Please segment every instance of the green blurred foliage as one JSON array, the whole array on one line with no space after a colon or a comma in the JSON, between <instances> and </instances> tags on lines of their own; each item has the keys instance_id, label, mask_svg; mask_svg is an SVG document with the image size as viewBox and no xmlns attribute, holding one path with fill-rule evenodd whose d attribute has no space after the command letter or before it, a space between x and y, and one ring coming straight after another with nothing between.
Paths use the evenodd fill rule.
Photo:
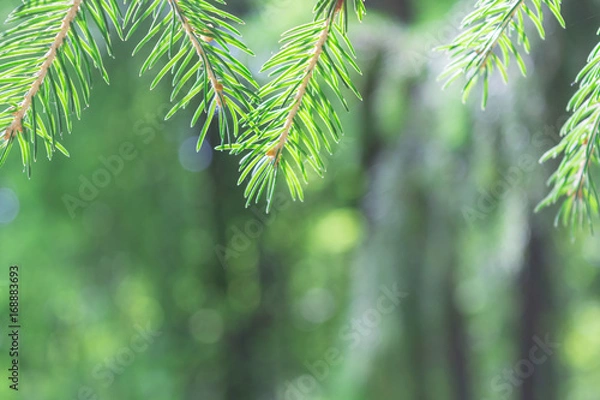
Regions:
<instances>
[{"instance_id":1,"label":"green blurred foliage","mask_svg":"<svg viewBox=\"0 0 600 400\"><path fill-rule=\"evenodd\" d=\"M169 87L165 84L149 92L150 78L137 77L142 57L130 58L133 42L119 44L115 60L109 61L110 87L96 79L90 107L64 142L72 158L39 159L29 181L15 153L0 173L0 233L3 294L10 263L21 265L22 364L20 393L11 393L4 377L0 390L1 399L283 399L287 400L480 399L532 399L593 400L600 389L599 260L597 238L583 234L574 239L551 225L553 210L533 214L550 170L535 163L555 139L572 78L594 44L598 19L589 11L599 3L588 1L566 6L567 33L551 27L546 43L535 43L530 79L516 76L508 88L494 80L487 112L480 112L477 98L463 106L454 87L443 93L435 79L446 61L429 49L452 40L460 10L470 2L432 1L375 1L363 25L350 27L364 75L356 78L366 101L351 103L352 113L342 115L347 135L327 161L328 173L308 186L305 203L291 203L282 185L280 200L267 217L261 208L245 209L241 189L236 186L238 160L205 147L198 155L193 152L199 127L190 128L185 112L164 123ZM257 55L246 61L254 71L276 50L280 32L310 19L310 6L298 1L231 2L231 8L245 12L244 38ZM548 335L561 346L516 385L503 374L527 358L535 341ZM395 286L407 295L392 307L380 297ZM0 337L1 370L8 366L6 334ZM76 208L65 206L65 195L81 197L87 198ZM13 0L0 4L2 16L19 2ZM211 131L209 141L216 144L219 133ZM88 181L103 183L93 191Z\"/></svg>"}]
</instances>

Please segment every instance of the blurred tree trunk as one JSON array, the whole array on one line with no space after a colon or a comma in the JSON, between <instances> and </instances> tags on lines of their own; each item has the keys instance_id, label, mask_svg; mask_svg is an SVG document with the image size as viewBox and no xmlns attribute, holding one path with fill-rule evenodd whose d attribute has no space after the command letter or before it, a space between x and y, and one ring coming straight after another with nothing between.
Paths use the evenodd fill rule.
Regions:
<instances>
[{"instance_id":1,"label":"blurred tree trunk","mask_svg":"<svg viewBox=\"0 0 600 400\"><path fill-rule=\"evenodd\" d=\"M469 341L466 332L464 317L456 302L455 294L457 283L457 272L458 266L456 254L456 247L457 243L451 239L458 237L457 233L450 229L450 235L446 238L450 241L451 255L450 253L445 279L444 296L445 310L448 329L447 330L447 337L449 354L448 354L451 379L454 392L453 398L457 400L470 400L472 397L472 390L470 376L468 356L469 350Z\"/></svg>"},{"instance_id":2,"label":"blurred tree trunk","mask_svg":"<svg viewBox=\"0 0 600 400\"><path fill-rule=\"evenodd\" d=\"M281 381L280 377L283 371L279 367L281 360L274 355L258 351L261 345L272 332L284 332L285 317L289 309L285 287L281 282L287 282L286 269L281 267L275 256L268 254L262 244L264 233L257 238L245 238L259 249L259 259L257 263L260 303L255 310L240 316L235 312L229 313L234 317L229 320L236 323L226 323L226 332L224 336L221 358L225 369L224 400L253 399L275 396L275 389L271 383ZM239 188L233 189L226 185L233 186L237 178L237 169L230 156L223 153L216 153L209 171L214 185L214 195L212 203L214 207L214 227L217 243L227 248L233 232L231 228L240 222L257 221L261 224L266 223L243 207L243 194ZM230 281L235 273L227 273L230 266L226 261L223 265L213 265L212 277L220 291L224 303L228 303ZM216 143L220 140L216 129L211 129L212 143ZM244 226L240 225L237 232L244 231ZM245 257L243 251L235 257ZM277 357L286 357L286 354L278 354ZM285 344L279 348L286 349ZM264 214L265 219L270 218Z\"/></svg>"},{"instance_id":3,"label":"blurred tree trunk","mask_svg":"<svg viewBox=\"0 0 600 400\"><path fill-rule=\"evenodd\" d=\"M551 339L556 337L549 322L554 316L549 312L552 299L550 269L553 246L550 227L537 220L543 217L536 216L532 219L530 239L527 248L526 261L519 280L521 296L521 305L522 315L521 320L520 359L532 363L531 356L531 350L538 345L539 340L544 341L548 334ZM520 370L517 363L516 372L523 375L520 394L520 400L548 400L552 398L541 394L555 393L555 381L543 379L546 370L553 361L552 357L548 356L544 363L539 365L535 364L529 377L525 370ZM542 393L542 382L545 389Z\"/></svg>"},{"instance_id":4,"label":"blurred tree trunk","mask_svg":"<svg viewBox=\"0 0 600 400\"><path fill-rule=\"evenodd\" d=\"M430 213L428 205L428 194L417 186L410 189L405 200L410 200L411 208L419 211L412 214L406 225L412 232L408 235L402 235L406 238L410 237L413 243L404 243L404 254L398 256L403 262L405 286L412 288L414 293L406 299L401 310L403 317L406 334L407 347L409 350L408 359L413 368L413 375L411 381L416 400L429 400L428 388L427 343L430 338L425 328L424 315L422 306L423 294L423 273L425 262L425 254L420 250L427 242L427 227L430 223L428 219Z\"/></svg>"},{"instance_id":5,"label":"blurred tree trunk","mask_svg":"<svg viewBox=\"0 0 600 400\"><path fill-rule=\"evenodd\" d=\"M412 1L402 0L370 0L368 6L373 9L379 9L386 14L390 14L395 16L404 22L410 22L414 15L414 9Z\"/></svg>"},{"instance_id":6,"label":"blurred tree trunk","mask_svg":"<svg viewBox=\"0 0 600 400\"><path fill-rule=\"evenodd\" d=\"M231 400L248 399L258 399L266 396L274 398L275 392L271 382L278 382L279 370L277 363L273 363L271 355L258 351L262 342L270 336L268 332L277 331L282 327L274 325L275 317L271 312L281 307L285 308L285 304L271 295L276 282L286 281L276 274L280 266L263 257L259 262L261 303L253 313L238 323L236 327L227 336L227 353L226 358L228 362L227 389L225 399ZM276 301L277 307L269 307L270 301Z\"/></svg>"},{"instance_id":7,"label":"blurred tree trunk","mask_svg":"<svg viewBox=\"0 0 600 400\"><path fill-rule=\"evenodd\" d=\"M553 68L539 68L537 76L546 100L545 121L539 123L538 130L542 124L553 127L554 137L547 138L545 146L551 146L552 142L557 143L560 127L566 116L565 107L574 90L569 83L584 64L588 54L597 42L595 33L598 23L588 18L597 12L597 5L593 1L586 0L575 3L564 3L564 14L568 29L563 30L554 25L554 31L548 38L548 43L544 43L544 52L539 51L536 56L538 63L555 67ZM530 218L531 230L524 267L520 275L521 303L522 312L520 342L520 360L529 360L531 348L538 344L533 341L534 336L544 341L546 334L552 342L558 341L558 329L564 318L555 306L555 287L560 283L555 278L559 272L552 271L552 265L563 265L556 261L554 235L561 232L552 227L548 221L554 208L538 215L532 214ZM519 395L520 400L549 400L560 399L560 382L556 379L558 364L557 356L551 356L540 365L536 365L532 376L523 380ZM546 166L547 176L557 167L558 159Z\"/></svg>"},{"instance_id":8,"label":"blurred tree trunk","mask_svg":"<svg viewBox=\"0 0 600 400\"><path fill-rule=\"evenodd\" d=\"M234 324L225 316L225 331L221 355L218 356L224 367L224 398L228 400L237 400L245 398L260 398L268 389L271 383L278 375L278 370L267 355L256 352L258 345L273 327L274 311L280 311L287 306L280 291L272 291L275 282L285 282L285 277L277 276L279 268L272 260L266 258L261 250L261 258L258 263L258 271L261 302L254 311L231 320ZM213 227L216 243L223 248L230 249L231 228L241 220L237 217L243 214L242 222L256 217L247 213L243 206L241 193L230 194L238 191L226 186L231 182L235 182L237 171L226 154L216 153L209 171L213 184ZM220 263L214 263L208 272L209 280L214 282L223 303L228 305L228 294L231 277L234 273L228 272L230 264L222 258ZM212 142L218 142L217 131L211 128ZM242 250L236 257L245 257ZM190 390L192 398L196 398L195 392ZM278 304L277 308L267 306L270 304ZM234 311L228 315L237 315ZM231 203L226 200L234 199ZM189 376L195 377L196 373Z\"/></svg>"}]
</instances>

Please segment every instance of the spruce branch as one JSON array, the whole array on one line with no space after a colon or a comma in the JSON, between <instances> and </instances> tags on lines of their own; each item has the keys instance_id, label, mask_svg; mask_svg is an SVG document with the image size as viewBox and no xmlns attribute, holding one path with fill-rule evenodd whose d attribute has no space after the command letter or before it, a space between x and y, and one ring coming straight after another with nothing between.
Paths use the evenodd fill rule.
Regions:
<instances>
[{"instance_id":1,"label":"spruce branch","mask_svg":"<svg viewBox=\"0 0 600 400\"><path fill-rule=\"evenodd\" d=\"M528 54L530 50L530 43L525 24L526 16L535 26L541 39L545 39L545 30L543 24L543 10L542 3L546 5L559 23L564 29L565 23L561 15L561 0L479 0L475 6L475 10L464 19L462 25L463 32L450 44L437 49L449 53L450 62L439 78L446 81L444 88L461 76L466 76L466 82L463 88L463 103L479 80L483 79L483 87L482 108L486 107L489 89L489 79L492 73L496 70L500 73L504 81L508 81L508 67L513 56L522 74L526 75L526 67L519 46Z\"/></svg>"},{"instance_id":2,"label":"spruce branch","mask_svg":"<svg viewBox=\"0 0 600 400\"><path fill-rule=\"evenodd\" d=\"M13 121L6 130L4 136L4 140L9 140L19 133L23 131L22 123L26 113L28 112L32 105L33 97L37 94L47 75L49 70L56 58L58 50L63 43L67 35L73 21L79 10L81 0L74 0L62 22L59 30L37 74L37 77L32 84L23 101L20 105L18 110L14 115Z\"/></svg>"},{"instance_id":3,"label":"spruce branch","mask_svg":"<svg viewBox=\"0 0 600 400\"><path fill-rule=\"evenodd\" d=\"M196 96L201 95L201 100L193 115L191 125L195 125L203 113L206 117L198 141L199 150L215 115L217 116L221 139L231 141L230 134L238 137L240 121L245 118L255 99L257 86L249 70L236 57L238 52L254 55L239 39L240 33L231 23L243 24L242 20L216 7L210 2L202 0L142 0L131 3L125 18L125 24L130 27L127 37L134 33L144 20L151 18L152 22L147 34L142 38L134 51L134 55L154 39L156 40L140 71L140 75L145 73L157 65L160 60L165 59L165 63L158 72L150 88L155 88L162 79L170 72L172 76L171 101L175 103L166 116L166 120L188 105ZM226 4L221 0L215 0L215 3Z\"/></svg>"},{"instance_id":4,"label":"spruce branch","mask_svg":"<svg viewBox=\"0 0 600 400\"><path fill-rule=\"evenodd\" d=\"M206 67L206 72L212 88L215 94L215 101L218 107L222 107L224 102L223 95L223 88L216 77L213 69L209 62L208 62L206 53L204 50L200 41L208 42L212 41L212 37L201 35L201 39L196 35L188 19L183 14L178 2L180 0L168 0L169 3L173 11L177 16L187 36L195 50L198 56L204 63Z\"/></svg>"},{"instance_id":5,"label":"spruce branch","mask_svg":"<svg viewBox=\"0 0 600 400\"><path fill-rule=\"evenodd\" d=\"M295 119L301 107L303 99L306 94L308 86L314 74L315 69L323 51L325 43L330 35L331 25L331 19L326 19L323 27L317 42L314 46L314 52L305 70L305 75L300 86L299 87L294 98L292 107L289 111L285 120L283 131L279 136L277 143L268 153L274 159L274 163L278 164L281 156L281 152L287 141Z\"/></svg>"},{"instance_id":6,"label":"spruce branch","mask_svg":"<svg viewBox=\"0 0 600 400\"><path fill-rule=\"evenodd\" d=\"M577 76L576 81L580 86L571 99L566 110L573 113L561 129L561 142L546 153L541 160L543 162L562 155L562 160L558 168L549 179L548 184L553 186L550 193L538 206L538 210L562 200L562 204L556 218L556 224L561 220L564 225L570 224L573 226L577 223L582 226L585 218L591 227L593 215L598 214L599 201L592 174L592 167L600 162L599 148L600 142L599 133L600 125L600 70L600 42L588 57L587 63Z\"/></svg>"},{"instance_id":7,"label":"spruce branch","mask_svg":"<svg viewBox=\"0 0 600 400\"><path fill-rule=\"evenodd\" d=\"M272 80L260 89L259 93L262 103L251 112L246 123L248 128L240 137L237 143L218 147L236 154L246 153L240 162L241 175L238 184L247 180L245 195L248 207L252 201L258 202L264 192L267 202L267 212L270 208L278 175L281 171L293 199L304 199L301 181L308 183L307 163L318 175L323 176L325 168L320 152L322 148L332 154L331 141L338 142L343 132L340 120L325 91L327 87L345 108L349 108L340 87L344 86L360 98L358 91L351 79L348 66L360 73L354 60L355 54L347 35L347 2L343 0L319 0L315 7L315 17L313 22L294 28L283 34L281 50L263 65L262 71L271 70ZM363 0L354 0L354 6L359 19L365 14Z\"/></svg>"},{"instance_id":8,"label":"spruce branch","mask_svg":"<svg viewBox=\"0 0 600 400\"><path fill-rule=\"evenodd\" d=\"M100 49L90 30L91 24L87 21L91 19L103 38L110 55L111 49L108 21L113 23L120 35L119 8L114 0L27 0L9 15L6 23L13 26L0 35L0 115L0 166L4 163L15 140L19 143L24 167L29 175L37 154L37 137L44 141L49 159L56 149L68 156L66 149L56 140L56 136L72 132L72 116L80 117L82 108L88 104L91 84L91 64L100 70L108 83L108 77L104 68Z\"/></svg>"}]
</instances>

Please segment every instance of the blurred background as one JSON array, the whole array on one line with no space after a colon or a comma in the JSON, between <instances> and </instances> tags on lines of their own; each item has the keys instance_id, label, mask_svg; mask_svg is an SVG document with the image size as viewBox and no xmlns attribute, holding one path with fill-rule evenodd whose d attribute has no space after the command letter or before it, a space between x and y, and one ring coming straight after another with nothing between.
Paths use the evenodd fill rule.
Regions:
<instances>
[{"instance_id":1,"label":"blurred background","mask_svg":"<svg viewBox=\"0 0 600 400\"><path fill-rule=\"evenodd\" d=\"M534 41L527 80L513 68L508 87L495 76L486 113L480 110L477 91L466 105L460 103L460 83L443 92L436 78L447 60L430 49L451 41L475 0L371 0L365 22L350 27L363 75L355 77L365 101L351 103L351 113L342 113L346 135L332 156L325 156L329 171L324 179L311 179L304 203L291 203L282 183L278 203L268 216L263 206L244 209L243 189L236 186L238 160L207 147L194 153L199 127L189 128L190 115L183 113L164 123L169 91L168 82L149 92L152 75L137 78L143 57L130 58L134 41L117 45L117 58L108 62L111 86L96 78L90 107L64 142L72 157L57 156L51 163L41 156L28 181L16 150L0 173L0 250L2 294L7 291L8 264L20 264L22 369L19 394L7 390L8 336L0 336L2 381L0 397L42 400L66 399L355 400L494 400L498 399L597 400L600 387L600 258L598 237L552 226L556 209L532 212L546 192L545 182L556 165L538 165L538 158L557 141L574 78L598 39L595 33L600 23L600 1L565 2L566 32L549 19L547 41ZM312 2L288 0L229 1L229 8L245 18L244 37L257 56L246 61L255 72L277 48L281 32L311 19ZM0 3L2 17L20 2L12 0ZM0 315L6 321L6 306L1 306Z\"/></svg>"}]
</instances>

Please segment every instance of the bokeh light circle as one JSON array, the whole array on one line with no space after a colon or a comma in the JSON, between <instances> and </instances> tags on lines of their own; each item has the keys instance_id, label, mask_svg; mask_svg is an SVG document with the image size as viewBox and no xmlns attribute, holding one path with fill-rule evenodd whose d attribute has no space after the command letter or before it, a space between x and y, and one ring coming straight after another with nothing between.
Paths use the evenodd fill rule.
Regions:
<instances>
[{"instance_id":1,"label":"bokeh light circle","mask_svg":"<svg viewBox=\"0 0 600 400\"><path fill-rule=\"evenodd\" d=\"M9 224L15 219L19 212L20 206L19 200L17 196L14 191L8 188L0 188L0 224Z\"/></svg>"}]
</instances>

